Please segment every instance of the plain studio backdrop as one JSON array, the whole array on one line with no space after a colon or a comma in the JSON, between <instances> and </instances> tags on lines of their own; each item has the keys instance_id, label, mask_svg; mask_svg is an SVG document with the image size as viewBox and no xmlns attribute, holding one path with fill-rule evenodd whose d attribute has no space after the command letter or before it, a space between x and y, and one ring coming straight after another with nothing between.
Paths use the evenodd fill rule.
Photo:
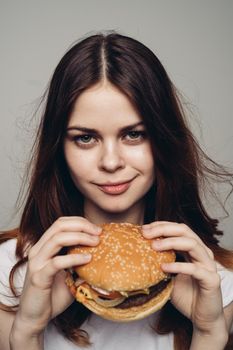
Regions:
<instances>
[{"instance_id":1,"label":"plain studio backdrop","mask_svg":"<svg viewBox=\"0 0 233 350\"><path fill-rule=\"evenodd\" d=\"M5 229L18 224L19 213L15 214L15 204L24 174L24 167L29 156L40 111L33 117L46 86L57 63L68 48L79 38L103 30L115 30L140 40L152 49L162 62L176 86L184 97L191 125L197 138L205 151L218 162L233 169L233 0L227 0L114 0L20 0L0 0L0 116L1 120L0 137L0 161L1 167L0 190L0 228ZM226 215L219 204L212 199L206 200L209 209L213 215L221 219L221 228L226 232L221 244L229 248L233 248L233 196L231 196L226 207L231 217L224 218ZM229 189L217 187L216 191L224 197Z\"/></svg>"}]
</instances>

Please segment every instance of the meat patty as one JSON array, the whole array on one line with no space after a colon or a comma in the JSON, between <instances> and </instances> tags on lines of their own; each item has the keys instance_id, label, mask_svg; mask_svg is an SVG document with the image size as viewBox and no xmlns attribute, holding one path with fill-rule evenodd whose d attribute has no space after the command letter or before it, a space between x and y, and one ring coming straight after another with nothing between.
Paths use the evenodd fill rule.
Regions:
<instances>
[{"instance_id":1,"label":"meat patty","mask_svg":"<svg viewBox=\"0 0 233 350\"><path fill-rule=\"evenodd\" d=\"M131 296L127 298L120 304L115 307L117 308L126 309L134 306L138 306L143 304L149 301L150 300L162 291L167 285L170 281L170 279L166 279L168 280L163 280L157 284L149 288L149 294L139 294Z\"/></svg>"}]
</instances>

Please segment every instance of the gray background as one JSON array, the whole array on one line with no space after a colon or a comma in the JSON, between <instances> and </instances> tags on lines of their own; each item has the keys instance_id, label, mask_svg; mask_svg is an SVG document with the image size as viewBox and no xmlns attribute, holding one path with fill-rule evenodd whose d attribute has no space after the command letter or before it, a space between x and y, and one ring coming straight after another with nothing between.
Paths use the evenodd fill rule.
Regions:
<instances>
[{"instance_id":1,"label":"gray background","mask_svg":"<svg viewBox=\"0 0 233 350\"><path fill-rule=\"evenodd\" d=\"M4 1L0 0L0 45L1 49L0 68L0 116L1 120L0 137L0 159L1 169L0 192L0 228L7 228L17 223L19 214L14 215L14 204L16 200L33 136L38 116L32 120L32 116L38 104L38 99L44 91L53 70L63 54L74 41L87 33L103 30L114 29L123 34L132 36L143 42L157 54L174 82L185 98L185 103L189 111L191 125L204 150L217 161L233 168L232 150L233 144L233 0L150 0L119 0L115 1L107 0L86 1L72 0L38 0ZM231 217L221 220L221 226L226 233L221 243L225 246L233 248L233 203L232 196L226 205ZM216 203L208 200L208 206L212 214L222 219L225 214ZM227 189L217 188L218 192L224 195Z\"/></svg>"}]
</instances>

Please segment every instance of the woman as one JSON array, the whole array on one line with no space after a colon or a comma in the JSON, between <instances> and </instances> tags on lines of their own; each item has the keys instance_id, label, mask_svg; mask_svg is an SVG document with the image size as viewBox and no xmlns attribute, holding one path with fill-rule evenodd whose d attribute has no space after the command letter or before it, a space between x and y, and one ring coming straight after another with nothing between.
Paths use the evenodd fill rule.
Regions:
<instances>
[{"instance_id":1,"label":"woman","mask_svg":"<svg viewBox=\"0 0 233 350\"><path fill-rule=\"evenodd\" d=\"M217 220L212 219L205 210L200 197L200 184L209 176L221 177L231 184L232 176L204 155L186 125L183 111L174 87L158 59L147 47L135 40L115 33L105 35L99 34L91 36L74 45L65 55L56 68L48 90L46 106L39 129L31 165L29 188L19 229L1 235L0 255L4 265L1 270L2 283L1 287L0 336L1 349L78 349L88 345L90 349L144 348L149 349L225 349L233 317L233 274L225 268L233 268L233 254L220 248L216 236L222 234L217 228ZM127 324L120 324L102 320L74 301L65 284L65 268L88 263L92 256L63 254L65 248L76 244L94 246L99 243L100 225L105 222L129 222L142 225L145 238L151 240L152 247L157 250L173 249L177 251L178 262L161 266L164 271L177 274L171 301L160 312L145 319ZM10 288L15 298L6 297L10 292L7 286L10 274ZM163 240L155 240L162 235ZM215 172L210 166L215 165Z\"/></svg>"}]
</instances>

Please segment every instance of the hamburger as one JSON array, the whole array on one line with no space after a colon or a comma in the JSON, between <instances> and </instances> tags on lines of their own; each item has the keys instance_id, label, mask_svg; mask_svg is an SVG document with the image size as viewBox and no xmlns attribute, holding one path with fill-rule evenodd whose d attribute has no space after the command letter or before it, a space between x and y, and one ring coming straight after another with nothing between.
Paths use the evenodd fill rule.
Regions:
<instances>
[{"instance_id":1,"label":"hamburger","mask_svg":"<svg viewBox=\"0 0 233 350\"><path fill-rule=\"evenodd\" d=\"M75 267L67 272L66 282L76 300L93 312L109 320L124 322L136 320L143 318L160 309L168 300L172 291L173 283L171 275L164 273L160 267L161 263L167 263L175 261L175 253L171 251L156 252L151 246L151 242L142 236L141 226L128 223L110 223L102 225L99 245L94 247L78 246L69 248L68 254L90 253L93 259L87 264Z\"/></svg>"}]
</instances>

